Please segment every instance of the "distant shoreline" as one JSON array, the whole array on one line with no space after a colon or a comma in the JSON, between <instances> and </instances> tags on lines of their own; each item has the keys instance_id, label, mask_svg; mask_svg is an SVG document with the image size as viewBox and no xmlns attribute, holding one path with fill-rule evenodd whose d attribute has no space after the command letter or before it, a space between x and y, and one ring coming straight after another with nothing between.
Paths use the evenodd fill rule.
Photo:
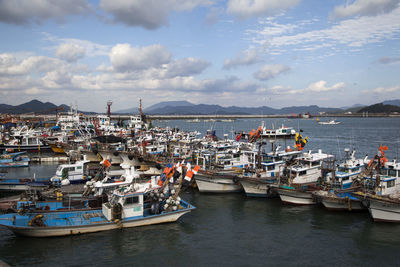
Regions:
<instances>
[{"instance_id":1,"label":"distant shoreline","mask_svg":"<svg viewBox=\"0 0 400 267\"><path fill-rule=\"evenodd\" d=\"M300 118L289 114L269 115L217 115L213 114L209 115L147 115L146 114L146 118L153 120L175 120L198 119L239 119L269 118L276 118L299 119L312 119L329 117L340 118L338 117L344 118L348 117L361 118L372 118L387 117L400 118L400 114L373 113L364 114L360 113L354 114L331 114L313 115L309 118ZM45 115L23 114L19 114L17 115L10 115L24 119L29 119L49 121L57 119L55 115ZM137 114L126 114L122 115L118 114L111 114L111 119L116 120L129 120L131 116L137 116ZM93 114L89 115L83 115L83 117L88 119L93 118L101 114Z\"/></svg>"}]
</instances>

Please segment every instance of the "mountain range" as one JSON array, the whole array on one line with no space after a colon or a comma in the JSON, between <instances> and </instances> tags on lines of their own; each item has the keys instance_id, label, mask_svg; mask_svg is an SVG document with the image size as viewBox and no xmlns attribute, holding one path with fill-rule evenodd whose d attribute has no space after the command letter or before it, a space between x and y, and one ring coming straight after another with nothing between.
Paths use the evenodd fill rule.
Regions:
<instances>
[{"instance_id":1,"label":"mountain range","mask_svg":"<svg viewBox=\"0 0 400 267\"><path fill-rule=\"evenodd\" d=\"M381 113L400 112L400 99L396 100L390 100L369 106L355 105L350 108L326 108L315 105L305 106L294 106L277 109L265 106L259 107L236 107L238 106L223 107L219 105L195 104L185 101L173 101L161 102L144 109L143 113L151 115L214 115L265 115L302 114L307 113L314 114L318 114L322 112L334 114L349 112L356 113L368 112L373 113ZM64 104L58 106L49 102L44 103L38 100L32 100L32 101L16 106L5 104L0 104L0 113L19 114L29 113L44 114L55 114L56 111L67 111L71 108ZM116 111L112 111L113 114L138 114L138 108L134 108ZM95 112L78 111L87 114L94 114Z\"/></svg>"}]
</instances>

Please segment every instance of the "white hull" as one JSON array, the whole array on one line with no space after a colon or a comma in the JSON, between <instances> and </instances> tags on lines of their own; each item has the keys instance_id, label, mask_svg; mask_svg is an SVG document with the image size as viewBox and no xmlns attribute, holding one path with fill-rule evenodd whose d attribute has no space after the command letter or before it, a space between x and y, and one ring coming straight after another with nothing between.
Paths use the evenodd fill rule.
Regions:
<instances>
[{"instance_id":1,"label":"white hull","mask_svg":"<svg viewBox=\"0 0 400 267\"><path fill-rule=\"evenodd\" d=\"M201 176L203 177L196 176L195 180L197 185L200 192L217 193L226 193L239 192L243 190L241 185L236 183L231 179L233 178L216 178L212 177L212 178Z\"/></svg>"},{"instance_id":2,"label":"white hull","mask_svg":"<svg viewBox=\"0 0 400 267\"><path fill-rule=\"evenodd\" d=\"M240 182L247 196L256 197L272 197L274 192L272 188L270 188L272 184L260 183L245 180L241 179Z\"/></svg>"},{"instance_id":3,"label":"white hull","mask_svg":"<svg viewBox=\"0 0 400 267\"><path fill-rule=\"evenodd\" d=\"M90 233L111 230L121 228L127 228L134 227L157 224L172 222L176 221L183 215L191 211L189 210L185 210L183 211L178 211L166 214L156 215L135 220L127 221L122 220L120 224L117 224L113 222L109 222L105 220L105 223L101 223L81 226L61 227L20 227L6 226L16 234L25 236L36 237L44 237L61 236L81 234L86 233Z\"/></svg>"},{"instance_id":4,"label":"white hull","mask_svg":"<svg viewBox=\"0 0 400 267\"><path fill-rule=\"evenodd\" d=\"M282 202L287 204L306 205L311 205L316 204L316 203L311 192L302 192L294 190L289 190L278 188L280 189L277 189L278 192Z\"/></svg>"},{"instance_id":5,"label":"white hull","mask_svg":"<svg viewBox=\"0 0 400 267\"><path fill-rule=\"evenodd\" d=\"M374 221L393 222L400 222L400 203L394 203L382 200L370 199L369 197L369 210L372 217Z\"/></svg>"},{"instance_id":6,"label":"white hull","mask_svg":"<svg viewBox=\"0 0 400 267\"><path fill-rule=\"evenodd\" d=\"M28 185L23 184L19 185L0 185L0 191L25 191L31 188L30 187L29 185Z\"/></svg>"}]
</instances>

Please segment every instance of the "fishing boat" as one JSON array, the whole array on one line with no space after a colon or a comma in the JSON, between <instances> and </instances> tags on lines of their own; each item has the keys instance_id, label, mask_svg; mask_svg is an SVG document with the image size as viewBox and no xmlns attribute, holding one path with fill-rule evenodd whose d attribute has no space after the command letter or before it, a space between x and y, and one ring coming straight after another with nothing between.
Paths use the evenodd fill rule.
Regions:
<instances>
[{"instance_id":1,"label":"fishing boat","mask_svg":"<svg viewBox=\"0 0 400 267\"><path fill-rule=\"evenodd\" d=\"M235 157L235 154L231 153L218 154L204 154L197 156L197 165L202 165L202 170L199 171L195 178L197 186L200 192L209 193L226 193L241 192L243 189L239 181L238 176L242 171L243 168L250 166L255 166L256 151L243 151L237 154L240 157ZM215 159L217 166L206 166Z\"/></svg>"},{"instance_id":2,"label":"fishing boat","mask_svg":"<svg viewBox=\"0 0 400 267\"><path fill-rule=\"evenodd\" d=\"M341 123L338 121L332 120L328 120L330 121L319 121L317 122L321 125L336 125Z\"/></svg>"},{"instance_id":3,"label":"fishing boat","mask_svg":"<svg viewBox=\"0 0 400 267\"><path fill-rule=\"evenodd\" d=\"M285 126L282 123L282 126L276 129L274 129L274 126L272 129L268 129L264 127L262 127L261 137L264 138L284 139L287 139L294 138L296 134L296 129L295 131L293 127L289 127Z\"/></svg>"},{"instance_id":4,"label":"fishing boat","mask_svg":"<svg viewBox=\"0 0 400 267\"><path fill-rule=\"evenodd\" d=\"M109 202L103 203L102 209L82 210L72 210L53 212L35 212L22 214L14 213L0 215L0 225L5 226L16 234L25 236L36 237L43 237L62 236L96 232L117 229L150 225L177 221L183 215L196 208L185 201L178 198L174 200L176 209L165 209L160 206L158 202L152 202L150 199L150 192L122 192L115 190Z\"/></svg>"},{"instance_id":5,"label":"fishing boat","mask_svg":"<svg viewBox=\"0 0 400 267\"><path fill-rule=\"evenodd\" d=\"M289 166L284 170L284 174L281 178L281 183L276 189L282 202L288 204L308 205L316 203L315 199L312 194L313 191L317 190L316 184L321 175L321 167L323 161L333 157L333 155L323 153L319 149L317 153L313 153L310 151L298 159L296 164Z\"/></svg>"},{"instance_id":6,"label":"fishing boat","mask_svg":"<svg viewBox=\"0 0 400 267\"><path fill-rule=\"evenodd\" d=\"M108 201L102 204L101 208L95 209L89 208L63 208L52 209L51 207L44 209L25 210L24 212L0 215L0 225L5 226L16 234L25 236L38 237L64 236L126 228L157 224L177 221L181 216L196 208L178 196L181 188L185 181L190 181L196 172L196 168L192 171L188 165L186 175L183 179L182 170L182 165L174 165L172 168L167 168L163 174L158 180L152 179L148 182L139 184L128 181L117 183L113 182L109 184L101 182L99 184L102 189L109 188L116 188L109 194ZM179 176L179 187L175 190L172 182L175 176Z\"/></svg>"},{"instance_id":7,"label":"fishing boat","mask_svg":"<svg viewBox=\"0 0 400 267\"><path fill-rule=\"evenodd\" d=\"M352 193L352 195L360 199L364 206L367 207L374 221L387 222L400 222L400 163L398 163L394 160L389 163L385 157L381 148L381 155L378 159L378 164L379 172L369 177L365 177L363 181L365 182L364 188L371 189Z\"/></svg>"},{"instance_id":8,"label":"fishing boat","mask_svg":"<svg viewBox=\"0 0 400 267\"><path fill-rule=\"evenodd\" d=\"M0 151L4 150L11 151L29 151L33 152L37 151L48 150L50 149L50 146L45 143L42 139L41 137L35 136L19 135L21 136L14 136L14 138L8 142L0 145Z\"/></svg>"},{"instance_id":9,"label":"fishing boat","mask_svg":"<svg viewBox=\"0 0 400 267\"><path fill-rule=\"evenodd\" d=\"M358 180L368 161L368 155L363 159L355 159L355 149L350 153L350 149L345 149L345 153L346 153L344 161L337 166L332 168L333 172L328 172L326 176L323 180L329 187L325 190L319 190L313 193L318 200L326 208L330 210L344 210L355 211L364 210L365 208L359 199L351 195L351 193L359 188L354 185L354 181L358 181Z\"/></svg>"},{"instance_id":10,"label":"fishing boat","mask_svg":"<svg viewBox=\"0 0 400 267\"><path fill-rule=\"evenodd\" d=\"M293 151L289 149L285 151L280 151L278 146L277 149L267 154L262 160L260 168L254 169L255 170L244 171L242 175L239 175L239 180L247 196L254 197L272 197L277 196L276 192L273 189L272 185L277 183L279 181L279 177L282 173L287 161L296 158L302 151Z\"/></svg>"},{"instance_id":11,"label":"fishing boat","mask_svg":"<svg viewBox=\"0 0 400 267\"><path fill-rule=\"evenodd\" d=\"M94 177L99 170L100 166L96 163L92 163L84 157L83 160L76 161L75 163L67 164L63 164L59 165L54 176L50 180L53 182L61 182L62 185L66 185L74 183L83 183L90 179Z\"/></svg>"},{"instance_id":12,"label":"fishing boat","mask_svg":"<svg viewBox=\"0 0 400 267\"><path fill-rule=\"evenodd\" d=\"M22 152L10 153L4 152L4 153L0 155L0 168L17 167L28 167L29 165L30 160L28 156L27 157L26 152Z\"/></svg>"}]
</instances>

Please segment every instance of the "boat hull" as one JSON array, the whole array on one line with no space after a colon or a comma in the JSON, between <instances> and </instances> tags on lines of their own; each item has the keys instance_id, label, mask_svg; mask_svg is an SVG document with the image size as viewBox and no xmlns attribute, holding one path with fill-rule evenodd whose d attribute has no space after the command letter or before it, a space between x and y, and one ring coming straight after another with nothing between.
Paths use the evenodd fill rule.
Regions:
<instances>
[{"instance_id":1,"label":"boat hull","mask_svg":"<svg viewBox=\"0 0 400 267\"><path fill-rule=\"evenodd\" d=\"M357 200L342 198L326 197L322 197L321 202L325 208L329 210L336 211L359 211L366 210L364 209L366 208L361 205L361 201Z\"/></svg>"},{"instance_id":2,"label":"boat hull","mask_svg":"<svg viewBox=\"0 0 400 267\"><path fill-rule=\"evenodd\" d=\"M29 161L16 161L12 162L0 163L0 168L10 168L27 167L29 166Z\"/></svg>"},{"instance_id":3,"label":"boat hull","mask_svg":"<svg viewBox=\"0 0 400 267\"><path fill-rule=\"evenodd\" d=\"M400 203L396 203L377 199L369 198L369 210L372 217L374 221L381 222L400 222Z\"/></svg>"},{"instance_id":4,"label":"boat hull","mask_svg":"<svg viewBox=\"0 0 400 267\"><path fill-rule=\"evenodd\" d=\"M271 184L253 181L248 180L244 179L241 179L240 182L246 194L246 196L253 197L258 197L271 198L277 196L276 192L272 187L271 189Z\"/></svg>"},{"instance_id":5,"label":"boat hull","mask_svg":"<svg viewBox=\"0 0 400 267\"><path fill-rule=\"evenodd\" d=\"M279 188L277 190L280 198L282 202L286 204L305 205L312 205L316 204L316 202L311 192L303 191L299 191L291 189Z\"/></svg>"},{"instance_id":6,"label":"boat hull","mask_svg":"<svg viewBox=\"0 0 400 267\"><path fill-rule=\"evenodd\" d=\"M77 226L55 227L18 227L14 226L6 225L6 227L18 235L32 237L49 237L62 236L82 234L87 233L91 233L110 230L143 226L163 223L174 222L178 220L182 216L192 210L189 209L179 211L171 212L164 214L156 215L140 219L130 220L123 220L119 223L105 221L104 223L99 223L88 225Z\"/></svg>"},{"instance_id":7,"label":"boat hull","mask_svg":"<svg viewBox=\"0 0 400 267\"><path fill-rule=\"evenodd\" d=\"M212 177L199 175L197 174L195 178L197 186L200 192L207 193L228 193L241 192L243 189L241 185L241 184L235 182L233 178L229 177L216 177L218 176Z\"/></svg>"}]
</instances>

